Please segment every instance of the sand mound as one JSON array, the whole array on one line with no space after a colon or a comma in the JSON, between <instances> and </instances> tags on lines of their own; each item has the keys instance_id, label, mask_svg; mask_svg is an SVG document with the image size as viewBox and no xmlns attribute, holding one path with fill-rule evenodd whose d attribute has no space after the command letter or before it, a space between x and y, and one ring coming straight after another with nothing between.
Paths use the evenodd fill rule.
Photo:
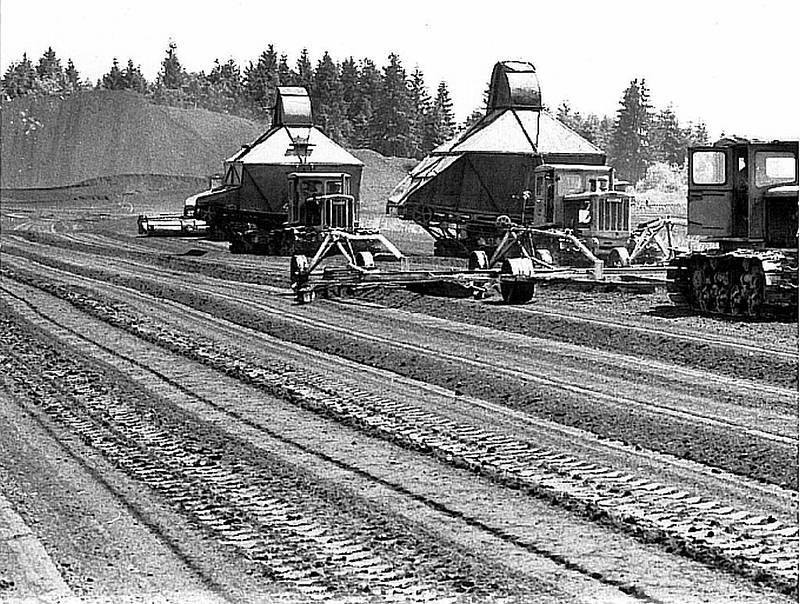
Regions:
<instances>
[{"instance_id":1,"label":"sand mound","mask_svg":"<svg viewBox=\"0 0 800 604\"><path fill-rule=\"evenodd\" d=\"M221 170L222 161L261 133L263 126L245 119L203 110L190 110L154 105L141 95L120 91L84 91L67 97L19 98L2 104L2 143L0 185L4 188L58 187L74 185L90 179L128 174L143 174L202 177Z\"/></svg>"},{"instance_id":2,"label":"sand mound","mask_svg":"<svg viewBox=\"0 0 800 604\"><path fill-rule=\"evenodd\" d=\"M198 191L203 189L207 175L221 172L223 160L236 152L242 144L251 142L264 132L265 126L246 119L200 109L180 109L152 104L144 97L130 91L82 91L66 97L20 98L2 103L2 143L0 185L8 195L13 188L17 197L25 197L23 190L34 189L33 198L41 199L45 188L84 187L91 185L92 191L125 193L166 188L165 180L170 181L183 191L189 181L196 180ZM368 149L353 149L352 153L365 163L361 187L362 209L365 216L381 216L385 210L385 202L390 192L416 163L414 159L387 157ZM51 192L47 198L64 194Z\"/></svg>"}]
</instances>

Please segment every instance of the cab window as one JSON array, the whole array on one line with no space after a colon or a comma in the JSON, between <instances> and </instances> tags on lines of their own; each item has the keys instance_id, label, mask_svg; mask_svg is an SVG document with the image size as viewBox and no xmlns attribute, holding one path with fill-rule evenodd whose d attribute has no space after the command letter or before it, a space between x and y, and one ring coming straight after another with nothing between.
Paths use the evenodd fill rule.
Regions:
<instances>
[{"instance_id":1,"label":"cab window","mask_svg":"<svg viewBox=\"0 0 800 604\"><path fill-rule=\"evenodd\" d=\"M342 192L342 185L341 181L327 181L327 195L339 194L343 193Z\"/></svg>"},{"instance_id":2,"label":"cab window","mask_svg":"<svg viewBox=\"0 0 800 604\"><path fill-rule=\"evenodd\" d=\"M535 182L535 197L542 197L544 194L544 176L537 176Z\"/></svg>"},{"instance_id":3,"label":"cab window","mask_svg":"<svg viewBox=\"0 0 800 604\"><path fill-rule=\"evenodd\" d=\"M692 154L692 182L697 185L720 185L725 183L726 179L725 175L726 171L726 157L724 151L710 150L697 151Z\"/></svg>"},{"instance_id":4,"label":"cab window","mask_svg":"<svg viewBox=\"0 0 800 604\"><path fill-rule=\"evenodd\" d=\"M309 198L314 196L323 194L323 185L322 181L318 180L302 180L300 183L300 188L303 198Z\"/></svg>"},{"instance_id":5,"label":"cab window","mask_svg":"<svg viewBox=\"0 0 800 604\"><path fill-rule=\"evenodd\" d=\"M562 195L583 192L583 184L581 175L573 173L566 173L561 175L559 183L560 187L560 191Z\"/></svg>"},{"instance_id":6,"label":"cab window","mask_svg":"<svg viewBox=\"0 0 800 604\"><path fill-rule=\"evenodd\" d=\"M792 183L796 181L797 175L797 159L794 154L787 152L755 152L755 181L757 187L770 186L785 183Z\"/></svg>"}]
</instances>

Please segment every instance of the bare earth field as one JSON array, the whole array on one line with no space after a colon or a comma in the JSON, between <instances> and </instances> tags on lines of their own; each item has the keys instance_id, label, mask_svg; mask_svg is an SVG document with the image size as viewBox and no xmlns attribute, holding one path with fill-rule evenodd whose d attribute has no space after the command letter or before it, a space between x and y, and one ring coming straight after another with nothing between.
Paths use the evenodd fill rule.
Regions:
<instances>
[{"instance_id":1,"label":"bare earth field","mask_svg":"<svg viewBox=\"0 0 800 604\"><path fill-rule=\"evenodd\" d=\"M137 237L136 213L174 208L197 183L140 186L134 180L112 190L99 181L79 190L8 194L2 199L0 298L0 602L539 602L764 603L797 601L798 574L798 342L796 322L738 322L686 314L670 306L665 295L542 287L530 304L506 308L495 300L449 300L396 291L296 305L288 289L288 258L232 256L221 242ZM392 238L426 246L419 233L373 215Z\"/></svg>"}]
</instances>

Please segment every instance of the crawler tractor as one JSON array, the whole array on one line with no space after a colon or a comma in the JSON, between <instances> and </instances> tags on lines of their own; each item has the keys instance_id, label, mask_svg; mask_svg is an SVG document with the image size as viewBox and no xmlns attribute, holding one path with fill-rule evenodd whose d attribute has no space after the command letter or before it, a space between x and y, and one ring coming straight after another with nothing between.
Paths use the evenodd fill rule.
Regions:
<instances>
[{"instance_id":1,"label":"crawler tractor","mask_svg":"<svg viewBox=\"0 0 800 604\"><path fill-rule=\"evenodd\" d=\"M761 142L735 138L725 138L710 146L689 148L688 235L700 236L707 244L716 244L717 248L679 256L672 262L668 275L673 300L699 311L732 316L758 317L779 314L797 316L798 300L798 141Z\"/></svg>"}]
</instances>

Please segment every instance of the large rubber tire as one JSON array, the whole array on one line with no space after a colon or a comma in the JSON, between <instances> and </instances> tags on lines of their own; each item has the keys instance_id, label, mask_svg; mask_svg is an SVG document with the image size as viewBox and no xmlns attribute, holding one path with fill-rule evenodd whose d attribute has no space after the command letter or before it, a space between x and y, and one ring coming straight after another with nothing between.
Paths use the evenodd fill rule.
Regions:
<instances>
[{"instance_id":1,"label":"large rubber tire","mask_svg":"<svg viewBox=\"0 0 800 604\"><path fill-rule=\"evenodd\" d=\"M356 266L367 269L371 269L375 267L374 257L372 253L367 251L363 251L355 253L355 262Z\"/></svg>"},{"instance_id":2,"label":"large rubber tire","mask_svg":"<svg viewBox=\"0 0 800 604\"><path fill-rule=\"evenodd\" d=\"M618 268L630 266L630 256L628 250L623 247L616 247L612 249L606 262L606 266L613 268Z\"/></svg>"},{"instance_id":3,"label":"large rubber tire","mask_svg":"<svg viewBox=\"0 0 800 604\"><path fill-rule=\"evenodd\" d=\"M523 304L528 302L533 298L535 291L535 284L532 279L534 272L533 260L527 258L506 258L501 268L501 275L508 275L516 277L527 277L532 278L526 280L508 281L501 280L500 287L501 294L505 303L510 304Z\"/></svg>"},{"instance_id":4,"label":"large rubber tire","mask_svg":"<svg viewBox=\"0 0 800 604\"><path fill-rule=\"evenodd\" d=\"M304 255L295 255L291 257L290 264L290 283L294 285L306 280L308 272L309 263L308 258Z\"/></svg>"},{"instance_id":5,"label":"large rubber tire","mask_svg":"<svg viewBox=\"0 0 800 604\"><path fill-rule=\"evenodd\" d=\"M468 264L468 270L484 270L488 268L489 262L488 257L485 251L480 250L476 250L471 252L469 257Z\"/></svg>"},{"instance_id":6,"label":"large rubber tire","mask_svg":"<svg viewBox=\"0 0 800 604\"><path fill-rule=\"evenodd\" d=\"M506 283L502 282L500 287L502 298L506 304L523 304L529 302L533 297L535 293L535 286L533 282L516 282Z\"/></svg>"},{"instance_id":7,"label":"large rubber tire","mask_svg":"<svg viewBox=\"0 0 800 604\"><path fill-rule=\"evenodd\" d=\"M551 251L545 248L535 249L535 255L537 259L550 265L554 265L554 260Z\"/></svg>"}]
</instances>

